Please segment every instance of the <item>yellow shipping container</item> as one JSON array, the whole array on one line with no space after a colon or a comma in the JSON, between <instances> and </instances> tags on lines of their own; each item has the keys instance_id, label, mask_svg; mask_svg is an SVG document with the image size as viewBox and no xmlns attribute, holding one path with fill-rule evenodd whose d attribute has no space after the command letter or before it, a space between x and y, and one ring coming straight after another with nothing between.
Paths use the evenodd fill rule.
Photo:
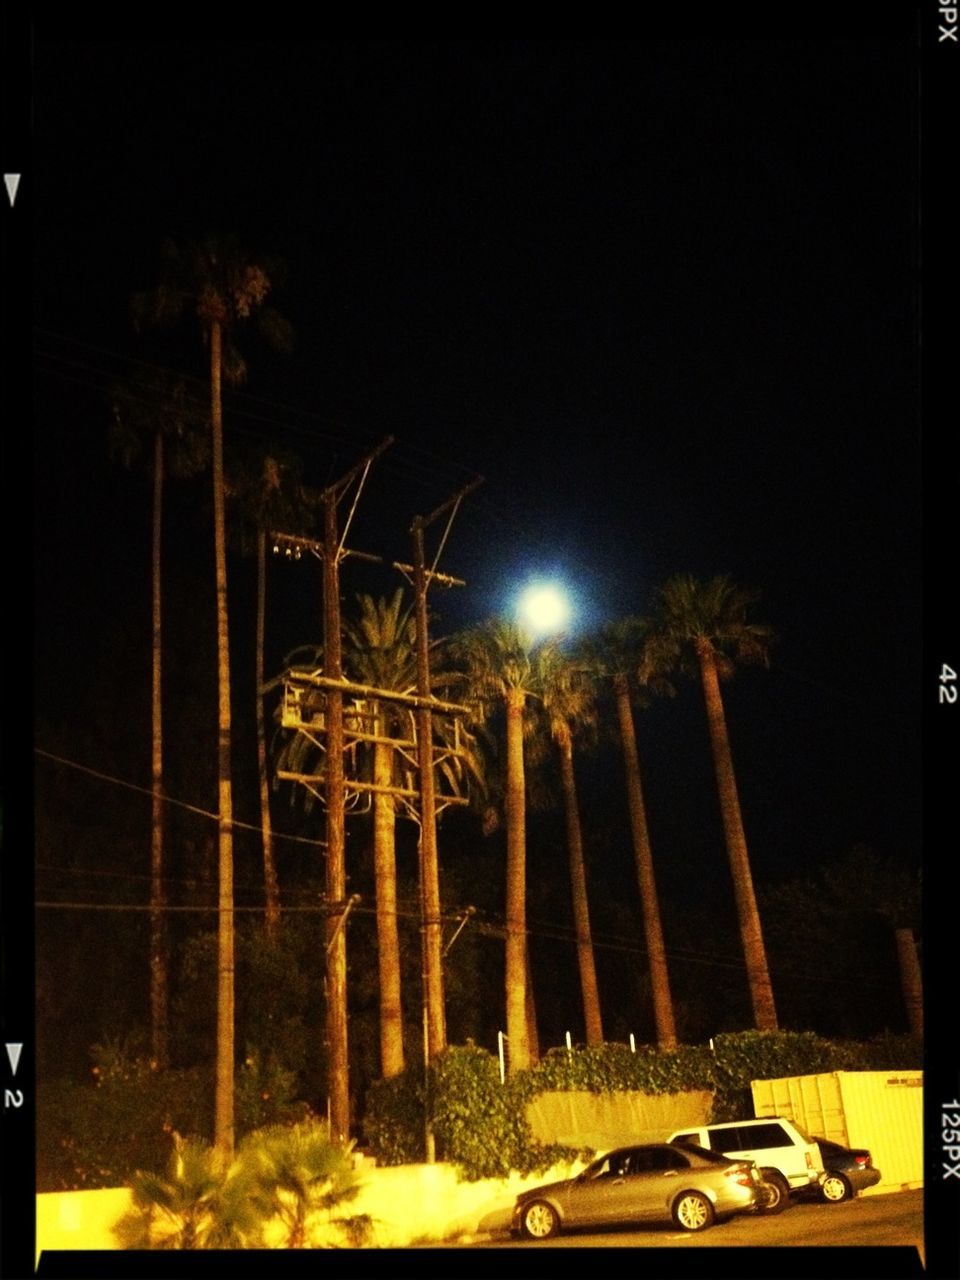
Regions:
<instances>
[{"instance_id":1,"label":"yellow shipping container","mask_svg":"<svg viewBox=\"0 0 960 1280\"><path fill-rule=\"evenodd\" d=\"M751 1082L756 1117L784 1115L812 1136L820 1136L848 1147L862 1147L871 1150L874 1165L881 1171L882 1181L862 1194L923 1186L923 1072L916 1070L852 1072L840 1071Z\"/></svg>"}]
</instances>

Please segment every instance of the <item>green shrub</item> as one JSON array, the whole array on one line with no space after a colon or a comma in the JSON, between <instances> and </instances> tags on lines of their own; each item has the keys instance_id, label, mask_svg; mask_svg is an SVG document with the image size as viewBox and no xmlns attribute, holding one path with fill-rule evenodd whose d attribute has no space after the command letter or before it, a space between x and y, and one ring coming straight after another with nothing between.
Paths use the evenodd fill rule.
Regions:
<instances>
[{"instance_id":1,"label":"green shrub","mask_svg":"<svg viewBox=\"0 0 960 1280\"><path fill-rule=\"evenodd\" d=\"M39 1087L37 1097L37 1191L89 1189L127 1185L135 1169L162 1170L168 1161L172 1132L197 1133L210 1132L212 1120L212 1085L200 1070L158 1072L148 1062L136 1059L96 1069L96 1082L83 1084L61 1079Z\"/></svg>"},{"instance_id":2,"label":"green shrub","mask_svg":"<svg viewBox=\"0 0 960 1280\"><path fill-rule=\"evenodd\" d=\"M398 1076L377 1081L368 1090L364 1120L364 1133L368 1144L382 1165L397 1165L422 1162L425 1158L425 1097L422 1067L408 1067Z\"/></svg>"},{"instance_id":3,"label":"green shrub","mask_svg":"<svg viewBox=\"0 0 960 1280\"><path fill-rule=\"evenodd\" d=\"M157 1071L146 1058L128 1056L125 1046L112 1042L94 1047L93 1081L81 1084L63 1079L39 1086L37 1098L37 1191L88 1189L128 1185L137 1169L159 1174L167 1167L172 1133L200 1135L213 1133L213 1073L209 1068ZM236 1131L239 1136L264 1125L302 1121L310 1116L308 1105L295 1099L296 1077L269 1054L265 1059L251 1049L236 1075Z\"/></svg>"}]
</instances>

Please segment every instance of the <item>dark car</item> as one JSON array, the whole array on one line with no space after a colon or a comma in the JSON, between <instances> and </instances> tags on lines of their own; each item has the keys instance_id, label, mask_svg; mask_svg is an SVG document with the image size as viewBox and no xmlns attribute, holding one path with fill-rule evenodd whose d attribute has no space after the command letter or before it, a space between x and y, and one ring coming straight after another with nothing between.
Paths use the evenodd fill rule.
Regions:
<instances>
[{"instance_id":1,"label":"dark car","mask_svg":"<svg viewBox=\"0 0 960 1280\"><path fill-rule=\"evenodd\" d=\"M820 1149L825 1171L820 1180L818 1191L821 1199L831 1203L840 1203L853 1197L861 1190L875 1185L881 1181L881 1171L873 1166L871 1152L867 1149L851 1149L821 1137L813 1137Z\"/></svg>"},{"instance_id":2,"label":"dark car","mask_svg":"<svg viewBox=\"0 0 960 1280\"><path fill-rule=\"evenodd\" d=\"M513 1231L535 1240L547 1239L563 1228L647 1222L672 1223L684 1231L696 1232L736 1213L755 1210L762 1195L762 1185L755 1164L750 1160L731 1159L691 1144L660 1143L615 1149L596 1159L576 1177L532 1189L518 1196L513 1215Z\"/></svg>"}]
</instances>

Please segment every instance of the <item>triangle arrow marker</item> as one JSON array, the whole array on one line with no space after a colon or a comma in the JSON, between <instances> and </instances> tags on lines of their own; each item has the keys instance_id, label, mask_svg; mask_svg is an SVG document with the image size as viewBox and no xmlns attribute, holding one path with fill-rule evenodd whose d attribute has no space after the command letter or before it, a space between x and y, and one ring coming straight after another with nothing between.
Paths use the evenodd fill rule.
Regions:
<instances>
[{"instance_id":1,"label":"triangle arrow marker","mask_svg":"<svg viewBox=\"0 0 960 1280\"><path fill-rule=\"evenodd\" d=\"M4 174L4 182L7 189L11 207L14 205L21 174Z\"/></svg>"},{"instance_id":2,"label":"triangle arrow marker","mask_svg":"<svg viewBox=\"0 0 960 1280\"><path fill-rule=\"evenodd\" d=\"M5 1047L11 1066L12 1074L16 1074L17 1069L23 1046L23 1043L6 1043Z\"/></svg>"}]
</instances>

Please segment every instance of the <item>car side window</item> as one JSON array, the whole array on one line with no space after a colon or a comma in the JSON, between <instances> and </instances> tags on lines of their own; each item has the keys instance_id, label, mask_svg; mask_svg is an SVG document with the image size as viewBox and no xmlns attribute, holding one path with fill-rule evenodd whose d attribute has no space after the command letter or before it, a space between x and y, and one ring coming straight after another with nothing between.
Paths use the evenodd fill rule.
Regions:
<instances>
[{"instance_id":1,"label":"car side window","mask_svg":"<svg viewBox=\"0 0 960 1280\"><path fill-rule=\"evenodd\" d=\"M795 1144L782 1126L776 1123L770 1123L751 1127L748 1131L750 1135L750 1146L757 1148L791 1147Z\"/></svg>"},{"instance_id":2,"label":"car side window","mask_svg":"<svg viewBox=\"0 0 960 1280\"><path fill-rule=\"evenodd\" d=\"M777 1148L790 1147L794 1145L790 1137L780 1124L773 1122L755 1125L733 1125L708 1129L709 1144L711 1148L722 1153Z\"/></svg>"},{"instance_id":3,"label":"car side window","mask_svg":"<svg viewBox=\"0 0 960 1280\"><path fill-rule=\"evenodd\" d=\"M710 1148L721 1153L749 1149L754 1145L761 1145L742 1141L741 1132L736 1126L729 1126L724 1128L714 1129L708 1129L707 1134Z\"/></svg>"}]
</instances>

